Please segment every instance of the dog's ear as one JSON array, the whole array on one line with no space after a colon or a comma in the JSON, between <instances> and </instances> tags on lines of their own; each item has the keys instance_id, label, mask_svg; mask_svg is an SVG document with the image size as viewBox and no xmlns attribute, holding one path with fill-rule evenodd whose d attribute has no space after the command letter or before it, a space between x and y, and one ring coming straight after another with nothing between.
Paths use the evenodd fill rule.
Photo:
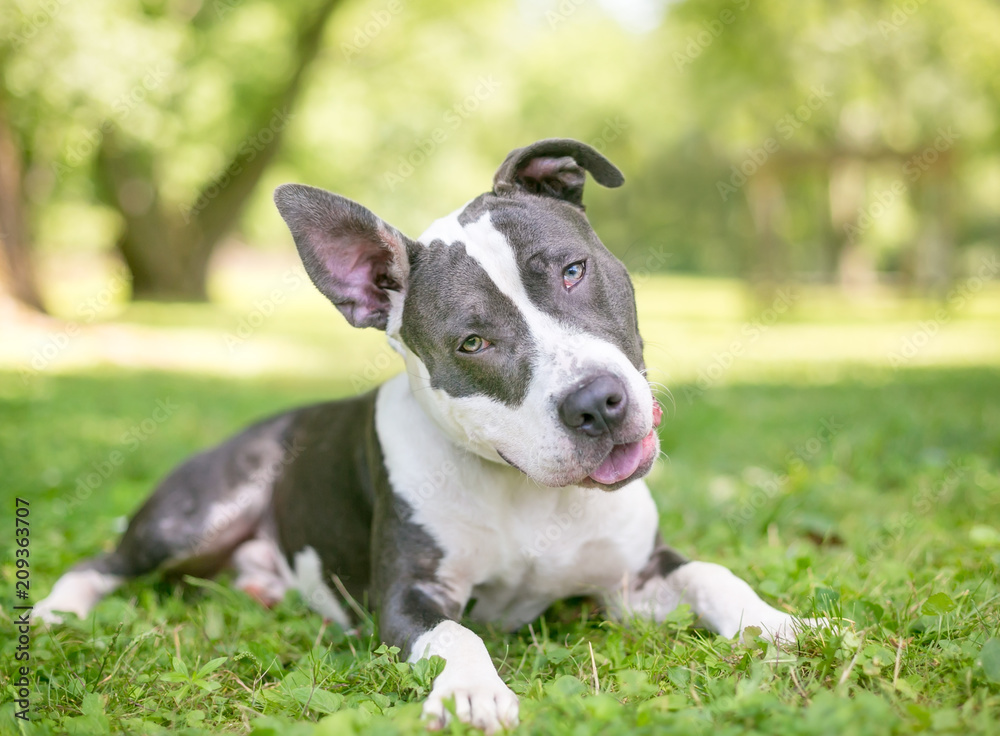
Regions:
<instances>
[{"instance_id":1,"label":"dog's ear","mask_svg":"<svg viewBox=\"0 0 1000 736\"><path fill-rule=\"evenodd\" d=\"M295 184L284 184L274 191L274 200L293 237L306 271L319 290L331 301L353 326L386 329L390 310L389 292L404 292L409 275L408 248L413 246L407 237L356 202L321 189Z\"/></svg>"},{"instance_id":2,"label":"dog's ear","mask_svg":"<svg viewBox=\"0 0 1000 736\"><path fill-rule=\"evenodd\" d=\"M497 171L494 178L494 194L506 195L519 190L529 193L561 199L581 208L585 176L585 171L589 171L597 182L606 187L619 187L625 182L621 171L593 147L571 139L546 139L511 152Z\"/></svg>"}]
</instances>

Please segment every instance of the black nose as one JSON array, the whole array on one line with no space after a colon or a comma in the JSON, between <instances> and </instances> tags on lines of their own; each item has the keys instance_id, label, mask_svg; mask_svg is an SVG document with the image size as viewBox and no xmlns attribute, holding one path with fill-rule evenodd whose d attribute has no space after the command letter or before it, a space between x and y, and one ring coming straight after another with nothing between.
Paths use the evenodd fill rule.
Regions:
<instances>
[{"instance_id":1,"label":"black nose","mask_svg":"<svg viewBox=\"0 0 1000 736\"><path fill-rule=\"evenodd\" d=\"M609 374L604 374L593 379L581 387L572 391L564 397L559 406L560 417L566 426L594 437L607 433L621 424L625 417L628 403L625 388L619 379Z\"/></svg>"}]
</instances>

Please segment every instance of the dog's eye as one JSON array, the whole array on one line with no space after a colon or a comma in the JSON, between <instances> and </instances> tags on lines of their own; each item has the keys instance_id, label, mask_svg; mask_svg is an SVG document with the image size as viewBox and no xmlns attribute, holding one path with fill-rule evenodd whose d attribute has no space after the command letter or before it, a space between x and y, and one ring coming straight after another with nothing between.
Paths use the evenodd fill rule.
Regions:
<instances>
[{"instance_id":1,"label":"dog's eye","mask_svg":"<svg viewBox=\"0 0 1000 736\"><path fill-rule=\"evenodd\" d=\"M563 280L565 288L570 289L582 280L586 271L586 261L579 261L571 264L563 270Z\"/></svg>"},{"instance_id":2,"label":"dog's eye","mask_svg":"<svg viewBox=\"0 0 1000 736\"><path fill-rule=\"evenodd\" d=\"M477 335L469 335L462 343L458 349L460 352L468 354L475 354L480 352L490 346L490 343Z\"/></svg>"}]
</instances>

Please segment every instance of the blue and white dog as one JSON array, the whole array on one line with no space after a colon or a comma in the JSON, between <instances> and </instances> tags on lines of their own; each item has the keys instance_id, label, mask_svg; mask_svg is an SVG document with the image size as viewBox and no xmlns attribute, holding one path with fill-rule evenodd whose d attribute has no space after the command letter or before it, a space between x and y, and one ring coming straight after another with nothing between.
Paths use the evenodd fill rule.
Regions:
<instances>
[{"instance_id":1,"label":"blue and white dog","mask_svg":"<svg viewBox=\"0 0 1000 736\"><path fill-rule=\"evenodd\" d=\"M647 382L632 285L624 266L606 249L589 224L582 203L585 171L607 188L623 184L622 173L595 149L572 140L550 139L513 151L496 172L493 189L435 223L414 241L354 201L305 185L281 185L274 197L312 280L353 326L383 329L407 370L364 396L302 408L268 419L174 469L135 515L116 551L79 563L58 580L50 596L35 607L35 618L58 622L57 610L83 615L127 579L158 569L208 576L228 565L236 570L236 585L270 605L295 586L319 613L347 627L352 621L347 599L368 601L377 613L380 636L413 660L437 654L447 661L424 707L433 723L449 717L442 701L453 697L458 717L488 731L518 723L518 699L501 679L483 642L460 622L471 599L470 618L514 629L533 620L558 598L595 595L611 615L662 618L682 602L691 605L701 624L729 638L752 624L774 639L791 639L803 622L768 605L730 571L716 564L689 561L661 543L657 509L643 480L660 451L656 429L662 414Z\"/></svg>"}]
</instances>

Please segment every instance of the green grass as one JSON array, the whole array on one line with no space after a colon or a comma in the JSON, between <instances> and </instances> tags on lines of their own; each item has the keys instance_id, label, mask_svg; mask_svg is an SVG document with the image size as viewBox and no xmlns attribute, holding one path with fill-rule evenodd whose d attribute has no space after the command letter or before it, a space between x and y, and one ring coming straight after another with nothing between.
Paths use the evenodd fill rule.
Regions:
<instances>
[{"instance_id":1,"label":"green grass","mask_svg":"<svg viewBox=\"0 0 1000 736\"><path fill-rule=\"evenodd\" d=\"M993 300L946 324L930 348L938 355L893 371L884 357L934 307L910 302L885 307L872 319L846 305L834 319L818 297L776 325L717 381L699 383L698 374L755 317L731 286L679 284L679 294L647 290L639 295L651 362L668 381L674 397L660 432L668 457L650 477L666 540L687 554L728 565L775 606L801 614L842 616L853 622L840 634L807 634L791 652L730 641L689 628L690 614L682 609L663 625L608 623L586 600L559 603L529 628L510 635L479 627L504 679L521 696L522 733L624 733L735 734L996 733L1000 710L1000 373L981 335L998 327ZM0 733L251 733L264 734L419 733L420 704L440 663L403 664L365 628L353 635L326 626L293 595L270 612L219 581L173 586L153 577L131 583L101 604L89 619L32 633L32 724L15 723L11 701L15 640L5 633L0 646ZM288 366L251 379L91 365L43 370L24 383L17 372L0 373L0 443L3 630L9 630L14 578L13 498L30 499L32 596L37 602L67 565L114 544L121 523L171 465L265 414L292 405L353 392L358 370L382 350L366 336L357 350L327 326L339 319L332 309L291 306L263 327L255 340L280 336L287 319L297 345L328 361L325 376ZM207 323L215 340L232 327L226 312L188 310L174 323L162 311L140 306L118 318L181 350L180 328ZM852 341L878 346L869 360L858 362ZM163 422L149 422L158 400L173 408ZM733 304L720 307L714 290L729 295ZM95 488L81 493L79 478L90 478ZM317 346L317 333L330 330L326 344ZM839 335L825 345L815 334Z\"/></svg>"}]
</instances>

